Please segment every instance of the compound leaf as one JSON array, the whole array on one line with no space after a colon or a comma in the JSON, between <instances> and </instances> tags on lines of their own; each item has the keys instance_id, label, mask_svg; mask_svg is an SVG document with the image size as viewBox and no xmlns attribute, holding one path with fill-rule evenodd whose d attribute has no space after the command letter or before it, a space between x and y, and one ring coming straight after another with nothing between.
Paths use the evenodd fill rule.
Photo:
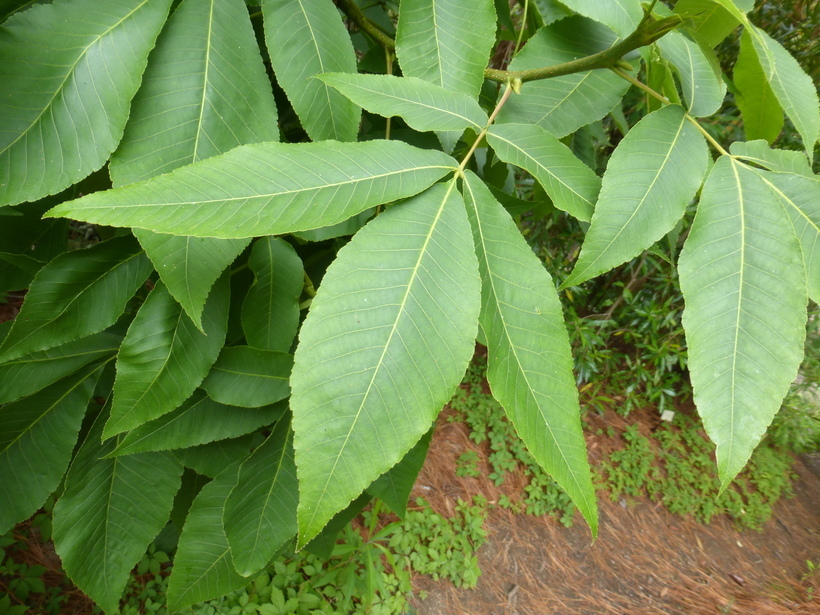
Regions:
<instances>
[{"instance_id":1,"label":"compound leaf","mask_svg":"<svg viewBox=\"0 0 820 615\"><path fill-rule=\"evenodd\" d=\"M271 434L240 467L237 483L226 501L223 520L236 571L246 577L261 570L279 550L297 533L296 511L299 492L297 483L292 440L293 436L289 420L281 419Z\"/></svg>"},{"instance_id":2,"label":"compound leaf","mask_svg":"<svg viewBox=\"0 0 820 615\"><path fill-rule=\"evenodd\" d=\"M608 70L594 70L525 83L522 87L521 94L510 98L500 112L497 119L499 123L536 124L559 138L603 117L615 107L629 87L629 83ZM510 63L509 70L522 70L540 68L574 60L579 57L596 53L611 46L616 39L607 27L580 16L574 16L538 30L523 49Z\"/></svg>"},{"instance_id":3,"label":"compound leaf","mask_svg":"<svg viewBox=\"0 0 820 615\"><path fill-rule=\"evenodd\" d=\"M700 186L707 169L708 151L704 138L686 119L683 109L676 105L669 105L646 116L630 130L613 153L604 176L600 195L576 267L561 287L577 285L631 259L672 230Z\"/></svg>"},{"instance_id":4,"label":"compound leaf","mask_svg":"<svg viewBox=\"0 0 820 615\"><path fill-rule=\"evenodd\" d=\"M480 323L488 344L488 381L494 396L500 402L531 454L568 494L587 520L594 537L597 533L597 508L581 425L578 395L572 371L572 358L559 300L552 279L524 240L511 218L476 176L468 171L464 187L465 199L472 225L482 282L482 305Z\"/></svg>"},{"instance_id":5,"label":"compound leaf","mask_svg":"<svg viewBox=\"0 0 820 615\"><path fill-rule=\"evenodd\" d=\"M78 338L98 332L113 324L124 310L126 303L146 280L152 271L150 262L132 236L121 236L85 249L62 254L41 269L33 281L20 312L0 349L0 363L37 351L55 347Z\"/></svg>"},{"instance_id":6,"label":"compound leaf","mask_svg":"<svg viewBox=\"0 0 820 615\"><path fill-rule=\"evenodd\" d=\"M69 463L89 400L100 372L100 366L91 366L58 381L28 398L3 406L0 416L0 473L4 477L0 484L0 531L5 533L15 524L28 518L42 506L46 499L58 486Z\"/></svg>"},{"instance_id":7,"label":"compound leaf","mask_svg":"<svg viewBox=\"0 0 820 615\"><path fill-rule=\"evenodd\" d=\"M229 152L136 184L97 193L59 205L48 212L52 217L66 216L102 224L137 227L172 234L228 238L238 238L287 233L318 228L341 222L370 207L416 194L455 168L455 161L441 152L419 149L398 141L373 141L361 143L342 143L326 141L319 143L290 144L264 143L241 146Z\"/></svg>"},{"instance_id":8,"label":"compound leaf","mask_svg":"<svg viewBox=\"0 0 820 615\"><path fill-rule=\"evenodd\" d=\"M473 128L477 133L484 127L488 119L486 114L474 99L467 95L414 77L397 77L389 75L335 74L331 73L318 76L322 81L338 90L355 103L368 111L387 117L401 116L410 127L419 131L455 131L462 132L467 128Z\"/></svg>"},{"instance_id":9,"label":"compound leaf","mask_svg":"<svg viewBox=\"0 0 820 615\"><path fill-rule=\"evenodd\" d=\"M717 446L717 461L722 488L726 487L743 467L780 406L802 360L805 331L807 294L804 268L799 244L788 216L766 185L753 170L727 156L718 159L704 186L695 220L679 260L679 273L685 301L683 320L689 353L689 366L694 392L694 400L709 436Z\"/></svg>"},{"instance_id":10,"label":"compound leaf","mask_svg":"<svg viewBox=\"0 0 820 615\"><path fill-rule=\"evenodd\" d=\"M433 419L452 394L466 368L473 351L479 306L479 283L469 224L453 182L440 184L378 216L354 236L327 271L300 334L291 381L295 453L300 485L299 522L299 546L316 536L333 515L343 509L378 477L396 464L429 428Z\"/></svg>"},{"instance_id":11,"label":"compound leaf","mask_svg":"<svg viewBox=\"0 0 820 615\"><path fill-rule=\"evenodd\" d=\"M570 149L546 131L538 126L525 124L498 124L490 127L487 139L500 159L523 168L535 177L552 199L555 206L569 213L580 220L587 221L591 219L602 181L592 170L572 154Z\"/></svg>"},{"instance_id":12,"label":"compound leaf","mask_svg":"<svg viewBox=\"0 0 820 615\"><path fill-rule=\"evenodd\" d=\"M212 400L202 391L197 391L177 409L130 431L120 440L112 455L130 454L153 450L166 450L192 447L218 440L234 438L254 431L259 428L273 423L280 418L287 408L285 402L260 408L245 408L226 405Z\"/></svg>"},{"instance_id":13,"label":"compound leaf","mask_svg":"<svg viewBox=\"0 0 820 615\"><path fill-rule=\"evenodd\" d=\"M0 185L0 205L35 200L66 188L101 167L119 142L128 116L130 102L139 85L149 52L168 13L171 0L110 0L102 4L94 0L62 1L34 7L13 17L0 28L0 144L0 168L5 169Z\"/></svg>"},{"instance_id":14,"label":"compound leaf","mask_svg":"<svg viewBox=\"0 0 820 615\"><path fill-rule=\"evenodd\" d=\"M740 95L736 95L736 102L742 114L743 124L746 138L750 140L764 139L771 144L779 135L784 124L783 110L765 76L748 31L744 30L741 38L738 56L733 68L733 82Z\"/></svg>"},{"instance_id":15,"label":"compound leaf","mask_svg":"<svg viewBox=\"0 0 820 615\"><path fill-rule=\"evenodd\" d=\"M261 349L286 352L290 349L298 327L300 311L299 300L304 284L304 271L302 262L291 245L282 239L271 237L261 237L254 242L248 261L248 265L254 273L255 279L242 305L241 314L242 329L249 345Z\"/></svg>"},{"instance_id":16,"label":"compound leaf","mask_svg":"<svg viewBox=\"0 0 820 615\"><path fill-rule=\"evenodd\" d=\"M357 73L356 58L352 42L338 11L330 0L264 0L262 6L266 42L273 68L278 82L287 95L305 130L313 141L332 139L342 141L354 141L358 133L361 112L358 106L320 81L310 78L321 73L334 72Z\"/></svg>"},{"instance_id":17,"label":"compound leaf","mask_svg":"<svg viewBox=\"0 0 820 615\"><path fill-rule=\"evenodd\" d=\"M287 397L290 393L289 378L293 363L293 357L287 353L260 349L247 346L234 346L224 348L201 385L212 399L228 405L255 408L274 403Z\"/></svg>"},{"instance_id":18,"label":"compound leaf","mask_svg":"<svg viewBox=\"0 0 820 615\"><path fill-rule=\"evenodd\" d=\"M204 333L198 330L161 282L154 288L130 325L118 356L111 414L103 433L106 438L136 427L175 409L194 392L219 354L226 336L229 301L229 282L227 274L214 287L203 314Z\"/></svg>"},{"instance_id":19,"label":"compound leaf","mask_svg":"<svg viewBox=\"0 0 820 615\"><path fill-rule=\"evenodd\" d=\"M116 446L115 438L101 443L104 413L97 420L77 454L66 477L65 490L54 508L53 535L56 550L68 575L80 589L101 606L106 613L118 612L120 597L130 577L130 573L169 518L175 495L181 484L182 467L168 452L152 452L120 457L105 458Z\"/></svg>"}]
</instances>

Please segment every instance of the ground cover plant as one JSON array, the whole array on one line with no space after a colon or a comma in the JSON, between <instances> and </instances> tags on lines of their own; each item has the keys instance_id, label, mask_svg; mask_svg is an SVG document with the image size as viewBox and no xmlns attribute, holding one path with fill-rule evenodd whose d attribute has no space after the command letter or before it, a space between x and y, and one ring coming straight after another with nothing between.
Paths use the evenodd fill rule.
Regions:
<instances>
[{"instance_id":1,"label":"ground cover plant","mask_svg":"<svg viewBox=\"0 0 820 615\"><path fill-rule=\"evenodd\" d=\"M572 272L559 283L563 294L671 238L684 301L683 317L694 400L716 450L721 491L740 473L781 404L802 360L808 298L817 299L818 182L810 171L820 122L815 86L783 47L749 21L750 0L680 0L671 6L627 0L528 3L512 11L502 2L404 0L401 4L274 0L250 8L241 0L117 1L61 0L41 5L11 0L0 15L0 254L2 291L29 289L17 320L0 326L0 533L35 513L54 491L53 539L67 574L108 613L116 610L131 571L170 519L181 535L169 584L168 607L172 611L237 590L282 552L327 543L375 495L402 516L413 477L422 463L434 419L464 376L477 339L487 346L489 386L535 462L553 478L597 533L594 487L584 445L570 343L555 282L528 245L512 218L532 206L512 193L516 167L530 174L546 196L539 216L572 216L587 231ZM722 105L727 77L733 84L748 140L726 149L700 124ZM622 134L601 169L584 156L602 118L610 114ZM712 49L737 27L743 32L732 76L722 75ZM769 148L784 112L799 133L804 152ZM622 103L638 94L643 103L626 117Z\"/></svg>"}]
</instances>

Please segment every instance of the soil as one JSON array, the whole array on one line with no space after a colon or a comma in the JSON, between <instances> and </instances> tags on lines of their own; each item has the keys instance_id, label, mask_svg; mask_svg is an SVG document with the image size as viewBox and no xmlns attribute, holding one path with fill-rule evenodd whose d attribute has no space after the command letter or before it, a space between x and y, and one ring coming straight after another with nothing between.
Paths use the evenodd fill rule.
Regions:
<instances>
[{"instance_id":1,"label":"soil","mask_svg":"<svg viewBox=\"0 0 820 615\"><path fill-rule=\"evenodd\" d=\"M597 615L716 614L753 615L820 614L820 574L808 575L807 561L820 562L820 466L815 459L796 459L794 469L799 478L794 485L795 497L778 502L773 518L758 532L738 532L727 518L715 518L709 526L675 515L649 500L611 502L605 493L599 493L600 529L596 542L578 513L572 528L564 528L552 517L533 517L493 507L487 518L488 540L478 553L482 574L475 589L459 589L448 582L436 582L422 576L416 580L416 589L428 592L427 598L414 604L420 615ZM412 494L426 498L439 513L453 515L456 500L480 492L493 502L502 494L521 488L523 475L504 482L501 490L487 480L456 477L455 461L464 450L483 451L469 440L466 425L448 422L446 409L438 424L426 463ZM588 447L593 463L612 447L606 436L588 436ZM643 431L652 429L658 420L656 411L648 411L642 416L629 415L629 423L639 420ZM610 424L624 421L615 414L594 418Z\"/></svg>"}]
</instances>

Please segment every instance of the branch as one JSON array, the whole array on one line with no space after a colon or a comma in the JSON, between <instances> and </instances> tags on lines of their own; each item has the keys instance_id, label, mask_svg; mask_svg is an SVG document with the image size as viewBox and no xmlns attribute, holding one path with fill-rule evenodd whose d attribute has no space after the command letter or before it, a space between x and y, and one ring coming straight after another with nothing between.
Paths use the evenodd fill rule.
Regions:
<instances>
[{"instance_id":1,"label":"branch","mask_svg":"<svg viewBox=\"0 0 820 615\"><path fill-rule=\"evenodd\" d=\"M611 68L625 65L621 58L629 52L652 43L682 23L682 18L678 15L656 19L647 11L634 32L608 49L595 54L552 66L537 69L514 71L484 68L484 78L501 83L522 82L544 79L601 68ZM395 50L395 41L381 30L365 16L353 0L337 0L338 6L362 31L383 47L389 51Z\"/></svg>"}]
</instances>

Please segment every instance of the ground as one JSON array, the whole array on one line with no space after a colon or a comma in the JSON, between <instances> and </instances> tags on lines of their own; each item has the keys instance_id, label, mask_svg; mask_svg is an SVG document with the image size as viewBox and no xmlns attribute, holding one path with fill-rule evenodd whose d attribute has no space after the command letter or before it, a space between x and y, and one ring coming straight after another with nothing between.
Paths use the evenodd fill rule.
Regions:
<instances>
[{"instance_id":1,"label":"ground","mask_svg":"<svg viewBox=\"0 0 820 615\"><path fill-rule=\"evenodd\" d=\"M417 587L430 595L415 605L420 615L579 615L732 614L737 615L820 614L820 573L806 577L808 560L820 562L820 466L799 458L794 466L799 478L794 487L795 498L780 501L761 532L737 532L727 518L717 518L708 526L673 514L651 501L611 502L605 494L599 494L600 532L595 543L578 513L573 528L565 528L552 519L513 514L498 507L492 509L486 522L490 537L479 553L482 575L475 589L457 589L451 584L419 577ZM457 498L479 492L493 502L502 492L487 480L456 477L454 460L466 449L480 450L468 438L468 430L463 424L446 422L446 410L438 425L427 461L414 488L414 496L423 496L440 512L452 515ZM589 435L590 459L600 458L605 442L599 437ZM623 421L613 413L595 420ZM648 412L643 421L653 420ZM505 483L505 490L516 488Z\"/></svg>"}]
</instances>

